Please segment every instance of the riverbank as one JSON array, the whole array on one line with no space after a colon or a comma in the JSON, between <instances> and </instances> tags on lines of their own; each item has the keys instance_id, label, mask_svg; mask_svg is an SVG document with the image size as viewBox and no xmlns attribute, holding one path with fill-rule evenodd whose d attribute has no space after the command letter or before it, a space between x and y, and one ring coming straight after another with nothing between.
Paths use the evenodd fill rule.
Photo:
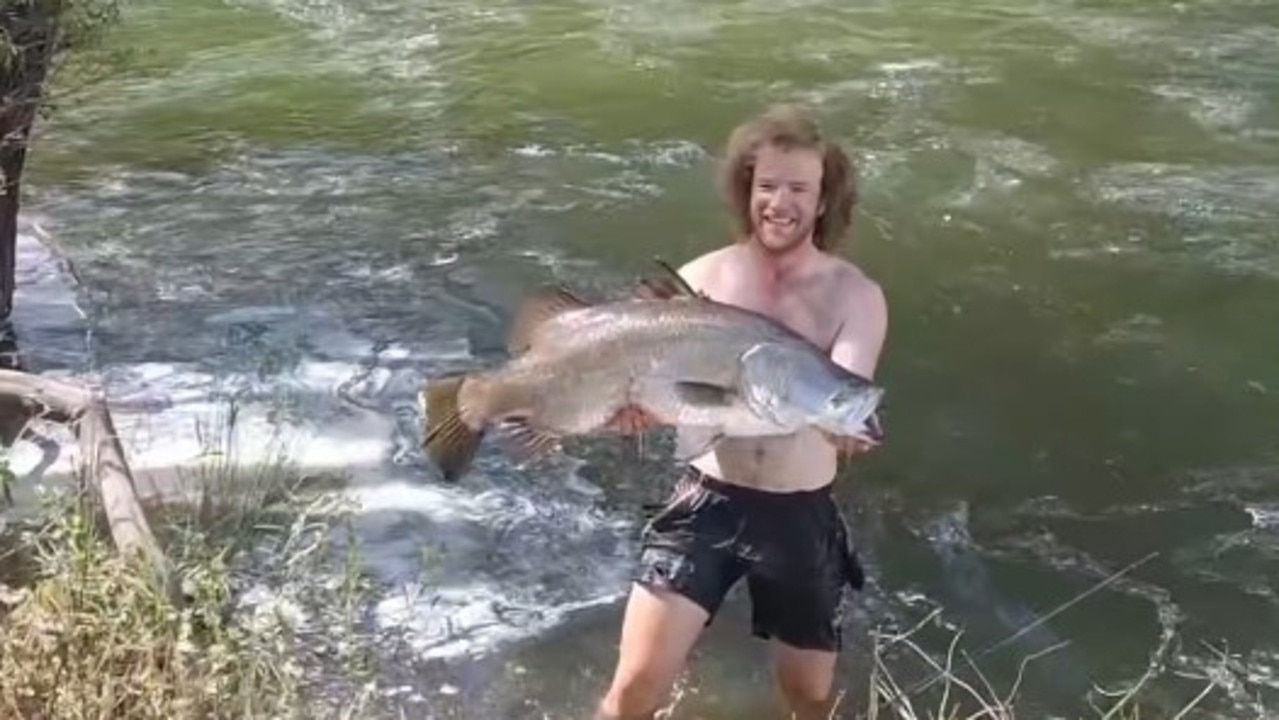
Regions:
<instances>
[{"instance_id":1,"label":"riverbank","mask_svg":"<svg viewBox=\"0 0 1279 720\"><path fill-rule=\"evenodd\" d=\"M70 719L209 717L214 718L356 718L377 705L374 641L365 618L368 602L353 543L341 533L346 510L284 466L227 465L198 484L188 484L189 501L151 508L150 521L164 551L176 566L183 599L175 604L146 570L116 553L94 498L67 487L45 490L38 510L0 530L0 676L0 713L13 718L57 717Z\"/></svg>"}]
</instances>

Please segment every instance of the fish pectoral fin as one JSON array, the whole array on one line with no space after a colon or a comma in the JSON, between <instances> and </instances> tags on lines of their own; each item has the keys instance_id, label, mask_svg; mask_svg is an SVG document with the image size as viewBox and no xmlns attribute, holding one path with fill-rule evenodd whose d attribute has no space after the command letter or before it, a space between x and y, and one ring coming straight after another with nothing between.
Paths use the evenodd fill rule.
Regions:
<instances>
[{"instance_id":1,"label":"fish pectoral fin","mask_svg":"<svg viewBox=\"0 0 1279 720\"><path fill-rule=\"evenodd\" d=\"M499 427L499 442L507 452L524 462L561 451L560 436L532 427L524 418L504 421Z\"/></svg>"},{"instance_id":2,"label":"fish pectoral fin","mask_svg":"<svg viewBox=\"0 0 1279 720\"><path fill-rule=\"evenodd\" d=\"M556 285L542 288L527 296L518 308L507 338L508 352L513 355L522 353L532 344L532 340L537 328L550 319L564 312L590 307L591 303L579 297L563 286Z\"/></svg>"},{"instance_id":3,"label":"fish pectoral fin","mask_svg":"<svg viewBox=\"0 0 1279 720\"><path fill-rule=\"evenodd\" d=\"M737 397L733 389L712 384L693 381L675 381L673 386L680 401L689 405L705 407L725 407L734 403Z\"/></svg>"},{"instance_id":4,"label":"fish pectoral fin","mask_svg":"<svg viewBox=\"0 0 1279 720\"><path fill-rule=\"evenodd\" d=\"M707 453L721 440L727 437L719 427L683 427L678 429L674 458L678 463L688 462Z\"/></svg>"}]
</instances>

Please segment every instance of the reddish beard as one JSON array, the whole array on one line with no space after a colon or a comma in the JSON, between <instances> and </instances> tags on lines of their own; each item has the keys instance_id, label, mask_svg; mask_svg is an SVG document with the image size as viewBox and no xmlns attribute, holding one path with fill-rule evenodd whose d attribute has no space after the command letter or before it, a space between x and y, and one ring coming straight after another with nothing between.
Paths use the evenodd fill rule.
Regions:
<instances>
[{"instance_id":1,"label":"reddish beard","mask_svg":"<svg viewBox=\"0 0 1279 720\"><path fill-rule=\"evenodd\" d=\"M766 222L761 218L755 218L752 223L752 231L749 239L762 250L771 255L778 256L785 255L792 252L801 247L812 239L815 228L815 223L809 223L796 226L796 230L786 233L780 245L772 239L778 236L773 234L769 241L764 241L764 236L767 231Z\"/></svg>"}]
</instances>

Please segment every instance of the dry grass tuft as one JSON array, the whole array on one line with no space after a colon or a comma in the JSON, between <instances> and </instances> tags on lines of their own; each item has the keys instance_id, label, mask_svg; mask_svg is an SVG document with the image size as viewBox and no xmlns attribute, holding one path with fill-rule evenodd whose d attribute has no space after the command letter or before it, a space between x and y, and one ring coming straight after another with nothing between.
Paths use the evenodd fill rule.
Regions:
<instances>
[{"instance_id":1,"label":"dry grass tuft","mask_svg":"<svg viewBox=\"0 0 1279 720\"><path fill-rule=\"evenodd\" d=\"M164 509L155 530L181 576L185 603L176 607L139 562L116 554L92 499L75 490L49 499L44 521L24 528L9 528L0 561L0 613L0 716L15 718L63 718L71 720L202 718L344 718L362 716L374 699L372 638L361 634L360 599L365 587L350 543L346 555L333 547L340 534L344 510L319 496L307 497L282 465L236 474L229 465L205 474L195 501ZM252 588L283 600L270 609L245 610L240 604Z\"/></svg>"}]
</instances>

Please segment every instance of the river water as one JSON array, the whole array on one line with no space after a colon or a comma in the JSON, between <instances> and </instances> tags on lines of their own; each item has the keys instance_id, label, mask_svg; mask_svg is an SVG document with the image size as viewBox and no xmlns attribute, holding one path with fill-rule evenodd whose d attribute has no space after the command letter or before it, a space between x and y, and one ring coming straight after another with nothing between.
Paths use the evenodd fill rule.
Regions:
<instances>
[{"instance_id":1,"label":"river water","mask_svg":"<svg viewBox=\"0 0 1279 720\"><path fill-rule=\"evenodd\" d=\"M728 226L712 185L715 156L731 126L772 100L808 101L857 158L865 198L847 252L886 287L892 323L880 377L889 390L888 445L847 470L840 491L875 582L851 623L908 622L940 604L974 651L996 642L1154 552L1140 567L980 658L1001 689L1025 654L1068 639L1027 685L1028 700L1077 717L1088 682L1114 688L1156 665L1155 717L1191 698L1209 675L1223 684L1204 705L1240 718L1273 706L1279 659L1279 210L1279 16L1266 0L1151 2L758 1L134 0L111 44L133 52L106 81L83 90L45 126L30 165L27 204L77 264L90 334L74 335L82 355L45 352L51 365L116 369L118 383L190 373L228 377L293 398L292 422L317 422L305 405L341 394L379 433L349 491L364 502L362 552L386 591L375 618L408 642L423 665L398 675L433 715L489 718L582 717L611 672L620 606L645 502L659 498L671 480L662 445L584 444L573 457L522 471L487 449L474 476L455 488L439 485L414 448L415 389L429 375L500 360L507 313L522 292L552 279L616 290L659 255L678 262L723 242ZM746 634L744 597L735 597L696 655L682 706L710 717L745 718L771 698L764 652ZM856 686L854 658L841 679Z\"/></svg>"}]
</instances>

